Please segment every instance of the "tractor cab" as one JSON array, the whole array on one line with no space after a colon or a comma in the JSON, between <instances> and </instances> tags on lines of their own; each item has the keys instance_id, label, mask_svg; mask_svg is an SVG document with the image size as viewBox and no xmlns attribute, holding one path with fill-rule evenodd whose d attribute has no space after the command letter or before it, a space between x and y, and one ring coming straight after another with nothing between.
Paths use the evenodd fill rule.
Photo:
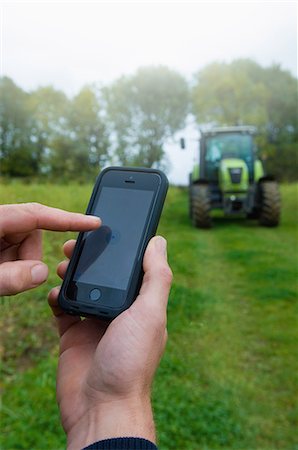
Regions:
<instances>
[{"instance_id":1,"label":"tractor cab","mask_svg":"<svg viewBox=\"0 0 298 450\"><path fill-rule=\"evenodd\" d=\"M254 141L256 128L248 126L214 128L201 133L200 146L200 161L194 168L190 178L190 211L193 221L198 226L209 227L211 223L210 210L216 208L223 209L225 214L244 214L248 217L261 217L260 214L264 189L266 190L270 184L271 188L276 183L272 177L265 177L262 162L256 157L256 147ZM267 221L270 225L277 224L280 210L275 207L276 214Z\"/></svg>"},{"instance_id":2,"label":"tractor cab","mask_svg":"<svg viewBox=\"0 0 298 450\"><path fill-rule=\"evenodd\" d=\"M223 129L217 133L215 132L209 134L207 133L203 135L201 143L201 162L204 175L210 180L217 181L221 163L224 160L233 160L236 165L239 160L244 162L248 173L248 177L252 182L254 175L254 158L255 148L251 128L247 130L245 129L241 132L233 130ZM238 172L232 171L233 174ZM243 167L243 163L239 165Z\"/></svg>"}]
</instances>

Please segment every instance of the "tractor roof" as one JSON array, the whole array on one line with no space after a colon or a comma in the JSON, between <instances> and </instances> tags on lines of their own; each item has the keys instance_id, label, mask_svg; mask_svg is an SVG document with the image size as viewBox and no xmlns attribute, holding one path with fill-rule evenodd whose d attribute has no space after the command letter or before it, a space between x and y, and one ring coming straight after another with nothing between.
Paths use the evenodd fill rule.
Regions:
<instances>
[{"instance_id":1,"label":"tractor roof","mask_svg":"<svg viewBox=\"0 0 298 450\"><path fill-rule=\"evenodd\" d=\"M202 136L211 136L222 133L241 133L256 134L257 130L256 127L250 126L232 126L228 127L215 127L208 130L200 130Z\"/></svg>"}]
</instances>

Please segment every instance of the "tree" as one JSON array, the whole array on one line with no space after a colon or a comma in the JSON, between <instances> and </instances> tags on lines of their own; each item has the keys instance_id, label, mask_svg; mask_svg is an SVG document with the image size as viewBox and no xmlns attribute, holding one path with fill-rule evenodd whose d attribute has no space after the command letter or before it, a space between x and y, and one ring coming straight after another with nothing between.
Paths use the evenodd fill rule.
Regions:
<instances>
[{"instance_id":1,"label":"tree","mask_svg":"<svg viewBox=\"0 0 298 450\"><path fill-rule=\"evenodd\" d=\"M1 146L0 155L1 171L3 175L12 176L18 176L47 175L57 179L73 178L82 180L93 179L107 159L109 142L96 89L92 87L85 87L70 101L63 92L56 90L50 86L40 88L30 93L26 93L9 78L5 77L0 80L0 92L1 98L0 117L1 121L0 130L0 140Z\"/></svg>"},{"instance_id":2,"label":"tree","mask_svg":"<svg viewBox=\"0 0 298 450\"><path fill-rule=\"evenodd\" d=\"M112 133L116 142L116 155L119 162L124 165L138 165L149 167L160 164L164 155L163 146L167 138L171 136L179 129L183 127L188 108L188 89L187 84L183 77L174 71L162 66L156 67L145 67L138 70L135 75L122 77L116 81L109 87L103 90L103 94L106 101L108 117L110 121Z\"/></svg>"},{"instance_id":3,"label":"tree","mask_svg":"<svg viewBox=\"0 0 298 450\"><path fill-rule=\"evenodd\" d=\"M268 122L268 116L266 106L268 92L264 85L262 77L260 77L261 67L252 61L248 60L237 60L230 64L222 63L212 63L198 73L195 78L195 84L192 91L192 99L193 111L199 123L215 123L219 125L238 125L242 123L263 126Z\"/></svg>"},{"instance_id":4,"label":"tree","mask_svg":"<svg viewBox=\"0 0 298 450\"><path fill-rule=\"evenodd\" d=\"M51 160L54 144L62 138L65 138L69 132L67 122L67 117L69 110L70 102L66 96L62 91L55 90L52 86L48 86L39 88L31 93L29 97L30 112L33 118L32 139L33 139L38 150L40 161L40 173L48 174L52 171L50 159Z\"/></svg>"},{"instance_id":5,"label":"tree","mask_svg":"<svg viewBox=\"0 0 298 450\"><path fill-rule=\"evenodd\" d=\"M37 175L39 171L39 164L40 160L38 150L32 137L33 120L29 105L29 95L20 88L8 77L4 77L0 79L0 96L1 100L0 115L0 168L3 175L19 177Z\"/></svg>"},{"instance_id":6,"label":"tree","mask_svg":"<svg viewBox=\"0 0 298 450\"><path fill-rule=\"evenodd\" d=\"M72 100L69 105L65 118L65 132L59 134L52 142L50 157L50 164L52 175L83 180L93 179L99 172L101 167L107 161L108 155L109 141L99 102L95 88L90 86L85 86Z\"/></svg>"},{"instance_id":7,"label":"tree","mask_svg":"<svg viewBox=\"0 0 298 450\"><path fill-rule=\"evenodd\" d=\"M196 76L194 86L192 90L192 108L199 124L232 125L244 124L257 126L259 134L257 138L260 154L265 160L268 171L272 172L281 178L293 179L297 178L297 150L298 136L297 113L297 80L288 72L281 69L277 64L265 69L253 61L244 59L235 61L229 64L223 63L214 63L201 70Z\"/></svg>"}]
</instances>

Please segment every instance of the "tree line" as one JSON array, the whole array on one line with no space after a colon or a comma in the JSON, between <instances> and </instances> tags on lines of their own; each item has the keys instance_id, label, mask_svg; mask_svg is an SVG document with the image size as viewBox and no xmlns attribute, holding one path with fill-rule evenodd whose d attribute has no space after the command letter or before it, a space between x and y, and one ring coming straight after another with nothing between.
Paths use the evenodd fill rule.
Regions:
<instances>
[{"instance_id":1,"label":"tree line","mask_svg":"<svg viewBox=\"0 0 298 450\"><path fill-rule=\"evenodd\" d=\"M215 125L255 125L258 129L258 146L260 156L264 159L267 170L281 179L294 180L297 176L298 127L297 122L297 79L276 65L265 68L251 60L237 60L231 63L213 63L200 70L189 83L177 72L163 66L141 67L135 74L122 77L107 86L99 87L95 84L83 87L78 94L70 98L61 91L49 86L26 92L8 77L0 78L0 165L2 177L42 177L57 180L75 179L81 181L91 180L105 164L136 165L147 167L164 167L164 143L179 130L183 129L187 115L192 112L199 127Z\"/></svg>"}]
</instances>

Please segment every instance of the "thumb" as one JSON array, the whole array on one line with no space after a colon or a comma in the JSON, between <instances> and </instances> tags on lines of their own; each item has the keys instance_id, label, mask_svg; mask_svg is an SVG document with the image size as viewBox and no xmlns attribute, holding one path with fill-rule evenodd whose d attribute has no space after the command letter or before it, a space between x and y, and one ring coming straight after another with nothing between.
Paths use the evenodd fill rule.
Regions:
<instances>
[{"instance_id":1,"label":"thumb","mask_svg":"<svg viewBox=\"0 0 298 450\"><path fill-rule=\"evenodd\" d=\"M28 260L21 260L19 261L8 262L0 264L0 295L12 295L36 287L44 282L48 276L48 267L40 261Z\"/></svg>"},{"instance_id":2,"label":"thumb","mask_svg":"<svg viewBox=\"0 0 298 450\"><path fill-rule=\"evenodd\" d=\"M142 286L140 291L142 302L148 301L151 308L165 311L167 305L169 293L172 281L172 273L167 261L166 246L166 240L160 236L156 236L150 241L145 252L143 263L144 275Z\"/></svg>"}]
</instances>

